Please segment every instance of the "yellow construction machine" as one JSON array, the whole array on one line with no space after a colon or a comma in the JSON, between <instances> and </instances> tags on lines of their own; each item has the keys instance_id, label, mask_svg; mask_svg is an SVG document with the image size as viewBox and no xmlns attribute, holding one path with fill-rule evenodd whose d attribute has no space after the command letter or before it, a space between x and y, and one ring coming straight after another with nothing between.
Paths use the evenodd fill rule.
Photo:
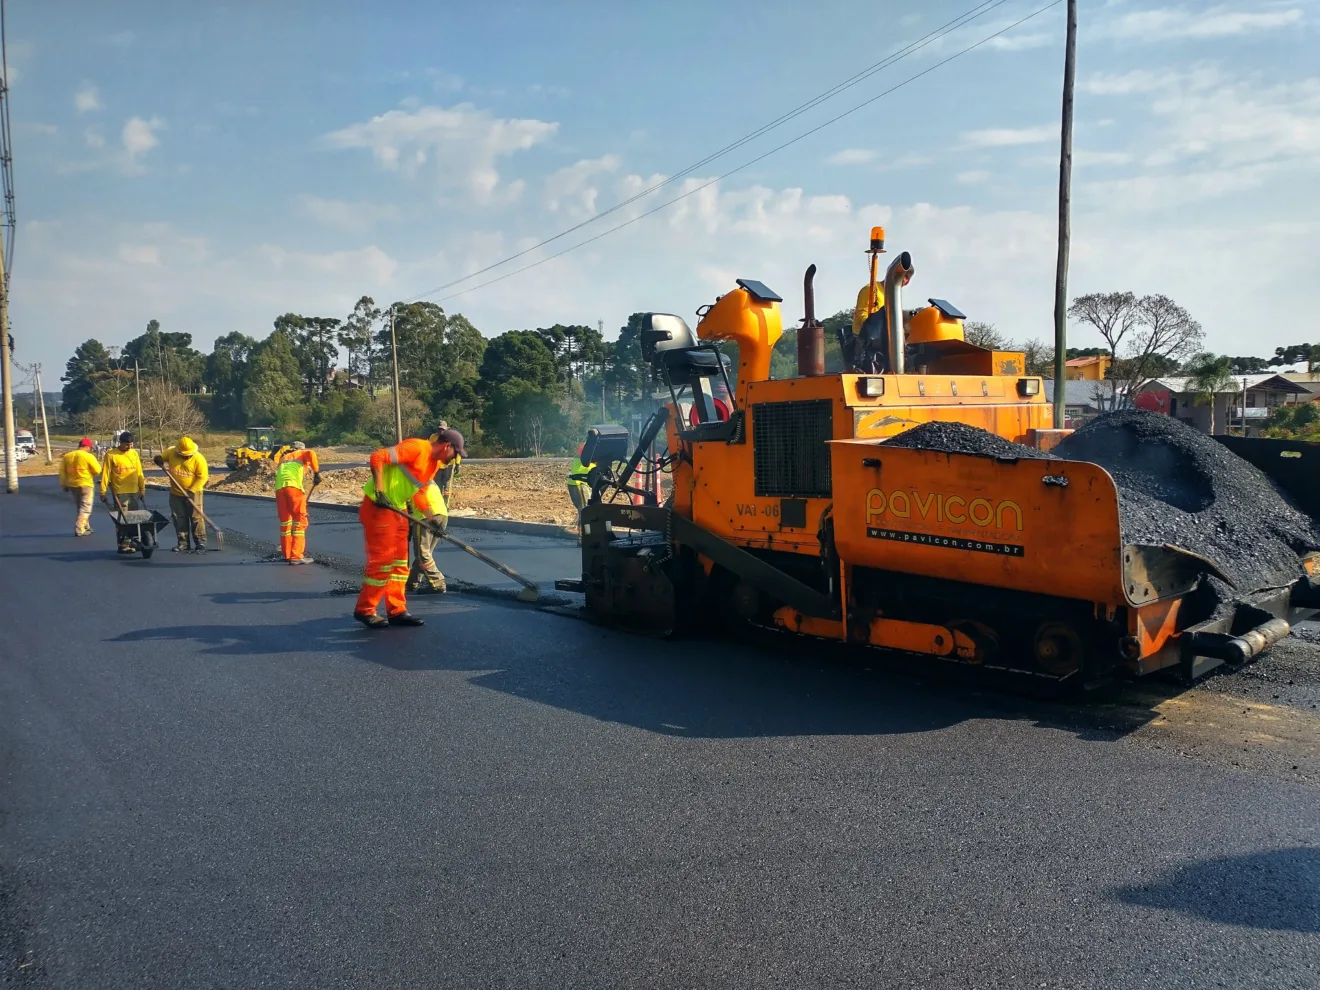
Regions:
<instances>
[{"instance_id":1,"label":"yellow construction machine","mask_svg":"<svg viewBox=\"0 0 1320 990\"><path fill-rule=\"evenodd\" d=\"M1050 457L996 457L907 448L883 442L922 423L949 422L979 427L1006 440L1047 452L1067 431L1055 431L1040 376L1027 374L1022 353L982 349L964 340L962 312L942 299L905 311L903 289L914 276L913 258L903 251L878 275L884 232L877 227L871 237L871 279L859 298L858 317L842 342L850 371L824 374L823 328L814 315L811 266L804 282L804 320L798 332L798 376L771 380L771 353L782 332L781 296L751 279L699 310L695 334L676 314L646 314L642 350L669 395L634 443L622 427L593 427L581 459L592 464L592 499L581 515L583 578L560 585L584 591L590 614L607 623L672 635L719 620L1077 683L1171 669L1191 679L1225 660L1246 659L1287 633L1290 623L1320 608L1320 554L1298 554L1295 579L1244 606L1226 609L1203 592L1207 578L1221 574L1211 561L1177 546L1133 544L1123 540L1115 480L1098 464ZM1307 477L1320 477L1319 448L1287 461ZM731 388L720 343L737 344L736 387ZM655 473L670 474L672 489L662 505ZM719 381L735 398L732 409L713 400Z\"/></svg>"},{"instance_id":2,"label":"yellow construction machine","mask_svg":"<svg viewBox=\"0 0 1320 990\"><path fill-rule=\"evenodd\" d=\"M256 461L269 459L276 450L274 427L248 427L246 443L226 450L226 464L230 471L247 466Z\"/></svg>"}]
</instances>

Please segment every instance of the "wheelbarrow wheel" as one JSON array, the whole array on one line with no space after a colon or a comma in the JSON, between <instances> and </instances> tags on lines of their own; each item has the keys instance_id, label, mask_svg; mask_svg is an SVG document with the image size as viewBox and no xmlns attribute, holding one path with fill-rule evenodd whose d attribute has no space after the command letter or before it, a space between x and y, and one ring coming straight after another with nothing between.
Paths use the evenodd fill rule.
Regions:
<instances>
[{"instance_id":1,"label":"wheelbarrow wheel","mask_svg":"<svg viewBox=\"0 0 1320 990\"><path fill-rule=\"evenodd\" d=\"M141 550L142 559L150 559L155 551L155 546L144 546Z\"/></svg>"}]
</instances>

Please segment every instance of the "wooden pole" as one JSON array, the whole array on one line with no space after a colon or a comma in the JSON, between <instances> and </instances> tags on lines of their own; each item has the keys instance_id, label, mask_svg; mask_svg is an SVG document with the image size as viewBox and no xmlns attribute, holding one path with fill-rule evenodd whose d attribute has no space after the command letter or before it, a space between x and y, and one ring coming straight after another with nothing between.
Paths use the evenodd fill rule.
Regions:
<instances>
[{"instance_id":1,"label":"wooden pole","mask_svg":"<svg viewBox=\"0 0 1320 990\"><path fill-rule=\"evenodd\" d=\"M2 382L4 443L5 447L6 489L10 494L18 492L18 472L15 441L16 435L12 399L12 370L10 361L7 282L5 282L3 240L0 236L0 378Z\"/></svg>"},{"instance_id":2,"label":"wooden pole","mask_svg":"<svg viewBox=\"0 0 1320 990\"><path fill-rule=\"evenodd\" d=\"M397 350L397 341L395 331L395 309L391 306L390 323L392 359L393 396L396 424L396 442L403 442L403 429L401 407L399 372Z\"/></svg>"},{"instance_id":3,"label":"wooden pole","mask_svg":"<svg viewBox=\"0 0 1320 990\"><path fill-rule=\"evenodd\" d=\"M137 413L137 442L140 446L142 442L142 411L140 387L140 368L138 360L135 358L135 386Z\"/></svg>"},{"instance_id":4,"label":"wooden pole","mask_svg":"<svg viewBox=\"0 0 1320 990\"><path fill-rule=\"evenodd\" d=\"M41 367L39 363L36 367L35 381L36 389L40 405L40 422L44 437L47 464L52 463L53 457L50 440L44 400L44 394L41 379Z\"/></svg>"},{"instance_id":5,"label":"wooden pole","mask_svg":"<svg viewBox=\"0 0 1320 990\"><path fill-rule=\"evenodd\" d=\"M1064 429L1066 420L1067 285L1070 239L1070 198L1077 11L1076 0L1068 0L1063 96L1062 105L1057 259L1054 311L1055 335L1055 380L1054 429Z\"/></svg>"}]
</instances>

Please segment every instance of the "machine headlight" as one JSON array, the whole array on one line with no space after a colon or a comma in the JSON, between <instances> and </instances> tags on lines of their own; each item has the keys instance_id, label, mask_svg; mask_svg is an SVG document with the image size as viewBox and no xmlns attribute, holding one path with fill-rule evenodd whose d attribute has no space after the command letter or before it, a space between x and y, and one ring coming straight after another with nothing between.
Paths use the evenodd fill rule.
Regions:
<instances>
[{"instance_id":1,"label":"machine headlight","mask_svg":"<svg viewBox=\"0 0 1320 990\"><path fill-rule=\"evenodd\" d=\"M880 377L867 377L858 380L858 387L859 393L862 397L871 398L880 397L884 395L884 379Z\"/></svg>"},{"instance_id":2,"label":"machine headlight","mask_svg":"<svg viewBox=\"0 0 1320 990\"><path fill-rule=\"evenodd\" d=\"M1034 396L1040 394L1041 384L1040 378L1026 378L1018 380L1018 389L1021 396Z\"/></svg>"}]
</instances>

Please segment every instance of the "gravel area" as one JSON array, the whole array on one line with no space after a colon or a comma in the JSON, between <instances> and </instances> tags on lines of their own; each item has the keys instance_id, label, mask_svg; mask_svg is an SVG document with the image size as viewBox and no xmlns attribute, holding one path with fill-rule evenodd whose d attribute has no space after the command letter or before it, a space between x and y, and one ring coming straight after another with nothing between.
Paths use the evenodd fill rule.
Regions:
<instances>
[{"instance_id":1,"label":"gravel area","mask_svg":"<svg viewBox=\"0 0 1320 990\"><path fill-rule=\"evenodd\" d=\"M960 453L1003 458L1021 458L1044 459L1050 455L1034 448L1012 442L982 429L961 423L936 421L922 424L885 441L887 446L921 449L928 449L951 453Z\"/></svg>"},{"instance_id":2,"label":"gravel area","mask_svg":"<svg viewBox=\"0 0 1320 990\"><path fill-rule=\"evenodd\" d=\"M1233 582L1239 594L1295 581L1300 573L1299 554L1320 549L1320 525L1301 511L1259 470L1210 437L1173 418L1143 411L1124 411L1100 417L1060 443L1053 451L1060 458L1093 462L1107 469L1117 482L1123 539L1133 543L1177 545L1213 560Z\"/></svg>"}]
</instances>

